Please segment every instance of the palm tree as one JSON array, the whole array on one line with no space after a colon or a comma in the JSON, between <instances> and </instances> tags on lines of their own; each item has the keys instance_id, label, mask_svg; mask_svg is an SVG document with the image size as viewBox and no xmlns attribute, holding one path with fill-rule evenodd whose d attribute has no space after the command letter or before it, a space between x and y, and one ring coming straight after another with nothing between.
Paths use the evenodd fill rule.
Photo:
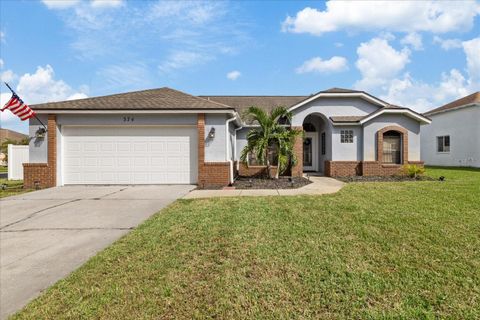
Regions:
<instances>
[{"instance_id":1,"label":"palm tree","mask_svg":"<svg viewBox=\"0 0 480 320\"><path fill-rule=\"evenodd\" d=\"M261 163L266 165L268 178L271 178L270 172L271 164L269 157L269 153L275 148L277 152L277 168L275 178L278 179L280 173L283 173L288 167L289 163L295 164L296 158L293 149L295 138L303 132L297 130L293 130L279 123L280 118L284 118L291 122L292 114L284 107L276 107L268 114L263 110L257 107L253 106L248 109L248 114L252 117L254 121L257 121L260 127L251 129L247 135L247 144L241 154L241 161L248 165L248 155L252 152Z\"/></svg>"}]
</instances>

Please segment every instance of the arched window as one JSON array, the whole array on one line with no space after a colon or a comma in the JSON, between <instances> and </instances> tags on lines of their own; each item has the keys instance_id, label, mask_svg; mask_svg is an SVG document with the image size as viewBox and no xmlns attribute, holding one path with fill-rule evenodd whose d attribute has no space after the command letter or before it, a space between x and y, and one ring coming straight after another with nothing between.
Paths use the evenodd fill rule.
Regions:
<instances>
[{"instance_id":1,"label":"arched window","mask_svg":"<svg viewBox=\"0 0 480 320\"><path fill-rule=\"evenodd\" d=\"M401 133L397 131L390 130L383 133L383 163L398 164L402 164L402 140Z\"/></svg>"}]
</instances>

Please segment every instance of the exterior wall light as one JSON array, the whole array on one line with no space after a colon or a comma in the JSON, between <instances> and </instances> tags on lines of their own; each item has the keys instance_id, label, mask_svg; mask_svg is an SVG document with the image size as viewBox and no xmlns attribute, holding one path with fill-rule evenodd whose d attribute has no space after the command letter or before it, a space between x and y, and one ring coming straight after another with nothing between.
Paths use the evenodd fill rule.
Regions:
<instances>
[{"instance_id":1,"label":"exterior wall light","mask_svg":"<svg viewBox=\"0 0 480 320\"><path fill-rule=\"evenodd\" d=\"M208 134L208 138L211 139L213 139L215 136L215 129L216 128L212 127L209 132Z\"/></svg>"},{"instance_id":2,"label":"exterior wall light","mask_svg":"<svg viewBox=\"0 0 480 320\"><path fill-rule=\"evenodd\" d=\"M39 128L35 133L35 137L38 138L45 138L46 130L43 128Z\"/></svg>"}]
</instances>

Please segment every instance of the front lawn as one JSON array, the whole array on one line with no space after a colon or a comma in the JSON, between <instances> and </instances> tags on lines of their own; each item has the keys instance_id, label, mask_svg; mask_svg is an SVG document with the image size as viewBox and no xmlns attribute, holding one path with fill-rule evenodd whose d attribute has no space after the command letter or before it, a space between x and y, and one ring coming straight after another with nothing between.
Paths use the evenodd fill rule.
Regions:
<instances>
[{"instance_id":1,"label":"front lawn","mask_svg":"<svg viewBox=\"0 0 480 320\"><path fill-rule=\"evenodd\" d=\"M0 179L0 198L2 198L19 194L31 191L33 191L28 189L23 189L23 180L14 180Z\"/></svg>"},{"instance_id":2,"label":"front lawn","mask_svg":"<svg viewBox=\"0 0 480 320\"><path fill-rule=\"evenodd\" d=\"M180 319L203 318L236 319L343 319L347 318L430 319L438 318L467 319L480 319L480 170L431 168L427 171L432 177L445 176L446 181L388 182L349 183L337 194L320 196L231 198L178 201L108 248L65 279L56 284L13 318L20 319Z\"/></svg>"}]
</instances>

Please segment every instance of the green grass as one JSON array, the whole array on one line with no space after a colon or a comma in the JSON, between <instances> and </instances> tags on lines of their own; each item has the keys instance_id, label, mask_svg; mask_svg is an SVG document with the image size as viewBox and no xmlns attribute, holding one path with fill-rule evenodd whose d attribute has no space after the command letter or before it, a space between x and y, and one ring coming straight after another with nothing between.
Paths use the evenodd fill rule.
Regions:
<instances>
[{"instance_id":1,"label":"green grass","mask_svg":"<svg viewBox=\"0 0 480 320\"><path fill-rule=\"evenodd\" d=\"M5 185L8 187L4 190L0 188L0 198L2 198L19 194L31 191L33 191L28 189L23 189L23 180L14 180L0 179L0 185Z\"/></svg>"},{"instance_id":2,"label":"green grass","mask_svg":"<svg viewBox=\"0 0 480 320\"><path fill-rule=\"evenodd\" d=\"M0 166L0 173L3 173L8 172L8 167L4 166Z\"/></svg>"},{"instance_id":3,"label":"green grass","mask_svg":"<svg viewBox=\"0 0 480 320\"><path fill-rule=\"evenodd\" d=\"M389 183L350 183L337 194L320 196L208 199L178 201L96 256L64 280L58 282L13 318L20 319L184 319L200 318L241 319L433 319L437 318L466 319L480 319L480 170L448 168L430 168L427 173L433 177L446 176L446 181L397 182Z\"/></svg>"}]
</instances>

